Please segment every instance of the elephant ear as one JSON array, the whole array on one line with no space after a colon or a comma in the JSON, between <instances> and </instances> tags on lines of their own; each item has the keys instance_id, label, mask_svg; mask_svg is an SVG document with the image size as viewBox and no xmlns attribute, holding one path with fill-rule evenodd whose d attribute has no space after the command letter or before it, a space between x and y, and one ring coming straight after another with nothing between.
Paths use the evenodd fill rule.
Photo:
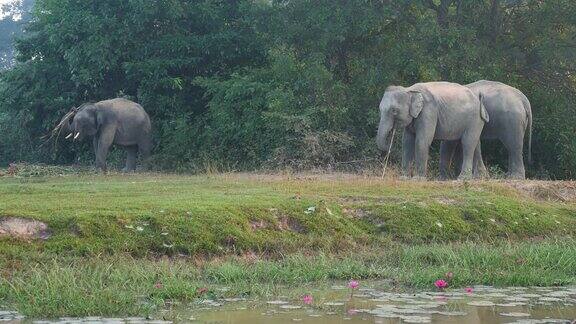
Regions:
<instances>
[{"instance_id":1,"label":"elephant ear","mask_svg":"<svg viewBox=\"0 0 576 324\"><path fill-rule=\"evenodd\" d=\"M480 111L482 120L486 123L489 123L489 115L483 103L482 96L480 93L479 97L480 105Z\"/></svg>"},{"instance_id":2,"label":"elephant ear","mask_svg":"<svg viewBox=\"0 0 576 324\"><path fill-rule=\"evenodd\" d=\"M104 120L104 115L102 114L102 110L100 109L95 105L91 103L87 103L82 106L82 111L90 116L91 122L96 131L97 132L98 132L105 121Z\"/></svg>"},{"instance_id":3,"label":"elephant ear","mask_svg":"<svg viewBox=\"0 0 576 324\"><path fill-rule=\"evenodd\" d=\"M417 91L410 91L411 97L411 102L409 111L410 115L414 118L417 118L421 112L423 108L424 104L424 98L421 92Z\"/></svg>"}]
</instances>

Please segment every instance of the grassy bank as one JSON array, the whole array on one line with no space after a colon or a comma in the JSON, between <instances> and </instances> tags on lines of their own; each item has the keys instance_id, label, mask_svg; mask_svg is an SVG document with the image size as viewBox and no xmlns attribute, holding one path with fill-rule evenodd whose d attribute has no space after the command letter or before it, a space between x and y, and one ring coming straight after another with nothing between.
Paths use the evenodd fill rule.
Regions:
<instances>
[{"instance_id":1,"label":"grassy bank","mask_svg":"<svg viewBox=\"0 0 576 324\"><path fill-rule=\"evenodd\" d=\"M385 280L384 285L394 290L433 289L432 283L449 271L454 273L452 288L480 284L503 286L547 286L576 284L576 241L546 241L538 243L507 243L492 245L474 243L421 245L413 246L389 244L380 250L362 250L352 254L307 256L296 254L274 260L228 257L206 261L179 259L136 259L124 256L85 259L59 260L27 265L0 280L0 299L3 304L32 317L84 316L89 315L153 315L164 306L165 301L193 302L199 298L245 297L267 299L283 295L298 302L303 294L331 285L335 280L358 279L363 285L372 280ZM206 288L207 292L201 293L200 288Z\"/></svg>"},{"instance_id":2,"label":"grassy bank","mask_svg":"<svg viewBox=\"0 0 576 324\"><path fill-rule=\"evenodd\" d=\"M0 246L0 253L15 258L34 252L52 253L59 256L112 255L125 252L136 257L163 255L212 256L247 253L268 254L314 251L334 252L390 240L413 244L430 242L471 241L489 242L504 239L522 239L574 235L576 231L576 204L537 200L525 195L505 184L492 182L477 183L443 182L425 183L388 181L344 175L320 176L264 176L242 175L190 176L133 175L129 176L77 176L54 178L29 178L3 179L0 184L0 215L32 218L47 223L52 236L48 240L31 242L3 240Z\"/></svg>"},{"instance_id":3,"label":"grassy bank","mask_svg":"<svg viewBox=\"0 0 576 324\"><path fill-rule=\"evenodd\" d=\"M403 182L346 175L258 175L230 174L209 176L131 175L79 175L60 177L5 177L0 180L0 218L13 217L33 218L47 224L50 236L47 240L0 238L1 271L0 302L31 316L132 315L154 312L166 299L185 301L198 297L198 287L208 287L208 296L269 296L286 289L283 285L303 287L352 278L390 280L390 285L406 288L424 288L448 270L456 273L453 285L485 284L506 285L560 285L574 283L576 276L576 203L547 183L463 182ZM226 292L217 289L223 286L231 288Z\"/></svg>"}]
</instances>

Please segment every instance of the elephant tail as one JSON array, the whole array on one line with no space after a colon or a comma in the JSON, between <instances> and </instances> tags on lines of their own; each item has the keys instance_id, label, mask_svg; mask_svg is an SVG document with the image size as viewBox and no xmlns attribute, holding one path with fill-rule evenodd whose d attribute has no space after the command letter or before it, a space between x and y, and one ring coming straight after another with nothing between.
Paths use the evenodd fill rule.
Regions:
<instances>
[{"instance_id":1,"label":"elephant tail","mask_svg":"<svg viewBox=\"0 0 576 324\"><path fill-rule=\"evenodd\" d=\"M533 164L532 155L532 133L533 119L531 105L528 99L526 97L526 100L524 104L526 110L528 122L527 126L528 128L529 133L528 140L528 164L531 165Z\"/></svg>"},{"instance_id":2,"label":"elephant tail","mask_svg":"<svg viewBox=\"0 0 576 324\"><path fill-rule=\"evenodd\" d=\"M482 97L482 93L479 93L478 95L478 99L480 102L480 116L485 123L489 123L490 121L490 116L489 116L485 106L484 105L484 101Z\"/></svg>"}]
</instances>

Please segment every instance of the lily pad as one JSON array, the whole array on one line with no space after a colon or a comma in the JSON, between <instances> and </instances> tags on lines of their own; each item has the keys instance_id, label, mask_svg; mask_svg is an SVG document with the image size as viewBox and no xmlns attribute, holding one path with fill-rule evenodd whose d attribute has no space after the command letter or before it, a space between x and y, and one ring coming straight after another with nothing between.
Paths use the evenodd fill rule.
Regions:
<instances>
[{"instance_id":1,"label":"lily pad","mask_svg":"<svg viewBox=\"0 0 576 324\"><path fill-rule=\"evenodd\" d=\"M267 304L274 305L283 305L288 304L288 302L279 300L275 300L271 301L268 301Z\"/></svg>"},{"instance_id":2,"label":"lily pad","mask_svg":"<svg viewBox=\"0 0 576 324\"><path fill-rule=\"evenodd\" d=\"M465 316L469 314L465 312L455 311L446 311L444 312L437 312L437 314L447 316Z\"/></svg>"},{"instance_id":3,"label":"lily pad","mask_svg":"<svg viewBox=\"0 0 576 324\"><path fill-rule=\"evenodd\" d=\"M496 304L496 306L503 307L516 307L526 305L526 303L522 302L509 302L511 303L506 303Z\"/></svg>"},{"instance_id":4,"label":"lily pad","mask_svg":"<svg viewBox=\"0 0 576 324\"><path fill-rule=\"evenodd\" d=\"M563 301L563 299L554 297L543 297L539 299L539 301L544 302L559 302Z\"/></svg>"},{"instance_id":5,"label":"lily pad","mask_svg":"<svg viewBox=\"0 0 576 324\"><path fill-rule=\"evenodd\" d=\"M402 316L401 319L406 323L431 323L431 319L430 317L418 316Z\"/></svg>"},{"instance_id":6,"label":"lily pad","mask_svg":"<svg viewBox=\"0 0 576 324\"><path fill-rule=\"evenodd\" d=\"M482 300L478 301L472 301L467 304L471 306L486 307L495 306L495 303L490 301L485 301Z\"/></svg>"},{"instance_id":7,"label":"lily pad","mask_svg":"<svg viewBox=\"0 0 576 324\"><path fill-rule=\"evenodd\" d=\"M500 313L501 316L512 317L529 317L530 315L529 313L515 312L511 312L507 313Z\"/></svg>"},{"instance_id":8,"label":"lily pad","mask_svg":"<svg viewBox=\"0 0 576 324\"><path fill-rule=\"evenodd\" d=\"M538 294L525 293L527 294L522 294L517 296L517 297L530 298L538 298L542 296Z\"/></svg>"}]
</instances>

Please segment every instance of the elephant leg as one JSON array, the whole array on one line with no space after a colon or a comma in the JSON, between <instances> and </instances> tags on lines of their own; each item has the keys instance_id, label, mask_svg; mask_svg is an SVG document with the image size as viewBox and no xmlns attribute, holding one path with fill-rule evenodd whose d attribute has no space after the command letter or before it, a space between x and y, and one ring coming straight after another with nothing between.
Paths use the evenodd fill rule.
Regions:
<instances>
[{"instance_id":1,"label":"elephant leg","mask_svg":"<svg viewBox=\"0 0 576 324\"><path fill-rule=\"evenodd\" d=\"M415 138L414 134L405 129L403 135L403 145L402 168L402 177L407 178L411 176L411 169L414 158L415 150Z\"/></svg>"},{"instance_id":2,"label":"elephant leg","mask_svg":"<svg viewBox=\"0 0 576 324\"><path fill-rule=\"evenodd\" d=\"M463 153L461 141L455 141L457 142L452 165L454 165L455 169L453 173L452 174L452 178L456 178L456 175L458 175L461 173L461 169L463 160Z\"/></svg>"},{"instance_id":3,"label":"elephant leg","mask_svg":"<svg viewBox=\"0 0 576 324\"><path fill-rule=\"evenodd\" d=\"M459 176L458 177L459 180L466 180L472 178L472 170L474 151L476 146L472 146L471 144L467 143L468 144L463 143L463 157L461 171Z\"/></svg>"},{"instance_id":4,"label":"elephant leg","mask_svg":"<svg viewBox=\"0 0 576 324\"><path fill-rule=\"evenodd\" d=\"M440 180L448 180L450 177L450 169L458 143L457 141L442 141L440 148Z\"/></svg>"},{"instance_id":5,"label":"elephant leg","mask_svg":"<svg viewBox=\"0 0 576 324\"><path fill-rule=\"evenodd\" d=\"M460 180L466 180L472 178L472 170L475 151L476 151L479 145L480 138L480 134L482 130L482 126L478 127L474 127L468 130L464 135L461 140L462 146L462 166L460 174L458 178Z\"/></svg>"},{"instance_id":6,"label":"elephant leg","mask_svg":"<svg viewBox=\"0 0 576 324\"><path fill-rule=\"evenodd\" d=\"M523 132L521 134L517 134L517 136L513 136L502 141L504 145L508 151L508 170L507 174L508 178L513 179L525 179L525 168L523 158L523 139L524 135Z\"/></svg>"},{"instance_id":7,"label":"elephant leg","mask_svg":"<svg viewBox=\"0 0 576 324\"><path fill-rule=\"evenodd\" d=\"M111 145L113 143L115 132L115 128L109 127L101 130L100 135L98 138L98 146L96 156L96 167L101 169L105 172L107 169L106 159Z\"/></svg>"},{"instance_id":8,"label":"elephant leg","mask_svg":"<svg viewBox=\"0 0 576 324\"><path fill-rule=\"evenodd\" d=\"M138 147L136 146L129 146L127 147L126 148L127 154L127 158L125 168L122 170L125 172L131 172L136 170L136 163L137 159Z\"/></svg>"},{"instance_id":9,"label":"elephant leg","mask_svg":"<svg viewBox=\"0 0 576 324\"><path fill-rule=\"evenodd\" d=\"M430 146L434 137L435 129L435 123L432 127L427 128L416 134L415 147L415 154L416 174L418 179L422 180L426 180L428 162L429 156L429 152Z\"/></svg>"},{"instance_id":10,"label":"elephant leg","mask_svg":"<svg viewBox=\"0 0 576 324\"><path fill-rule=\"evenodd\" d=\"M508 176L510 179L514 179L521 180L525 179L525 169L523 159L522 148L517 147L513 149L509 149L509 167Z\"/></svg>"},{"instance_id":11,"label":"elephant leg","mask_svg":"<svg viewBox=\"0 0 576 324\"><path fill-rule=\"evenodd\" d=\"M472 178L473 172L473 165L475 152L476 153L481 155L480 146L480 137L484 124L483 122L473 125L471 125L469 129L464 133L461 139L462 149L462 165L460 173L458 177L459 180L464 180Z\"/></svg>"},{"instance_id":12,"label":"elephant leg","mask_svg":"<svg viewBox=\"0 0 576 324\"><path fill-rule=\"evenodd\" d=\"M138 150L142 160L144 170L148 169L148 159L150 155L151 151L151 141L150 139L146 139L140 142L138 146Z\"/></svg>"},{"instance_id":13,"label":"elephant leg","mask_svg":"<svg viewBox=\"0 0 576 324\"><path fill-rule=\"evenodd\" d=\"M489 178L489 175L486 167L483 161L481 150L481 144L480 141L474 152L473 171L473 176L476 178Z\"/></svg>"},{"instance_id":14,"label":"elephant leg","mask_svg":"<svg viewBox=\"0 0 576 324\"><path fill-rule=\"evenodd\" d=\"M99 138L96 136L94 136L93 139L93 148L95 156L97 155L98 151L98 146Z\"/></svg>"},{"instance_id":15,"label":"elephant leg","mask_svg":"<svg viewBox=\"0 0 576 324\"><path fill-rule=\"evenodd\" d=\"M98 155L98 146L99 138L98 136L94 136L92 140L93 144L93 148L95 156L96 158ZM97 164L96 167L98 167Z\"/></svg>"}]
</instances>

